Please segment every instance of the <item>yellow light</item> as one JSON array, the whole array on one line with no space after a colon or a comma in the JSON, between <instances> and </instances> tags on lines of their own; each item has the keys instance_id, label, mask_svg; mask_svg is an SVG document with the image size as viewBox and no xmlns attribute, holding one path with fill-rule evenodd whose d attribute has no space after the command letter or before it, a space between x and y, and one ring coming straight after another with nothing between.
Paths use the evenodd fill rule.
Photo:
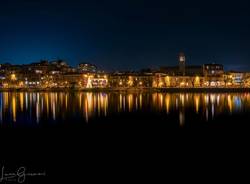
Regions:
<instances>
[{"instance_id":1,"label":"yellow light","mask_svg":"<svg viewBox=\"0 0 250 184\"><path fill-rule=\"evenodd\" d=\"M155 81L153 81L153 87L157 87L157 82Z\"/></svg>"},{"instance_id":2,"label":"yellow light","mask_svg":"<svg viewBox=\"0 0 250 184\"><path fill-rule=\"evenodd\" d=\"M22 93L21 92L19 96L20 96L19 100L20 98L20 103L21 111L23 111L24 103L24 94Z\"/></svg>"},{"instance_id":3,"label":"yellow light","mask_svg":"<svg viewBox=\"0 0 250 184\"><path fill-rule=\"evenodd\" d=\"M194 84L195 86L199 86L200 84L200 77L198 76L196 76Z\"/></svg>"},{"instance_id":4,"label":"yellow light","mask_svg":"<svg viewBox=\"0 0 250 184\"><path fill-rule=\"evenodd\" d=\"M170 85L170 77L168 76L165 77L166 86L169 87Z\"/></svg>"},{"instance_id":5,"label":"yellow light","mask_svg":"<svg viewBox=\"0 0 250 184\"><path fill-rule=\"evenodd\" d=\"M204 85L207 86L209 85L209 82L205 82Z\"/></svg>"},{"instance_id":6,"label":"yellow light","mask_svg":"<svg viewBox=\"0 0 250 184\"><path fill-rule=\"evenodd\" d=\"M130 94L128 96L128 107L129 111L132 111L133 105L133 96L134 95Z\"/></svg>"},{"instance_id":7,"label":"yellow light","mask_svg":"<svg viewBox=\"0 0 250 184\"><path fill-rule=\"evenodd\" d=\"M139 85L142 85L142 82L140 80Z\"/></svg>"},{"instance_id":8,"label":"yellow light","mask_svg":"<svg viewBox=\"0 0 250 184\"><path fill-rule=\"evenodd\" d=\"M181 82L180 85L180 86L184 86L185 84L185 82Z\"/></svg>"},{"instance_id":9,"label":"yellow light","mask_svg":"<svg viewBox=\"0 0 250 184\"><path fill-rule=\"evenodd\" d=\"M133 78L130 76L129 75L128 85L131 86L133 85Z\"/></svg>"},{"instance_id":10,"label":"yellow light","mask_svg":"<svg viewBox=\"0 0 250 184\"><path fill-rule=\"evenodd\" d=\"M159 82L159 87L162 87L163 86L163 82Z\"/></svg>"},{"instance_id":11,"label":"yellow light","mask_svg":"<svg viewBox=\"0 0 250 184\"><path fill-rule=\"evenodd\" d=\"M87 83L86 88L92 88L92 81L89 76Z\"/></svg>"},{"instance_id":12,"label":"yellow light","mask_svg":"<svg viewBox=\"0 0 250 184\"><path fill-rule=\"evenodd\" d=\"M228 100L228 105L230 113L232 113L233 107L233 103L230 95L228 95L227 102Z\"/></svg>"},{"instance_id":13,"label":"yellow light","mask_svg":"<svg viewBox=\"0 0 250 184\"><path fill-rule=\"evenodd\" d=\"M165 99L166 103L166 107L167 113L169 113L170 101L170 96L171 95L167 94Z\"/></svg>"},{"instance_id":14,"label":"yellow light","mask_svg":"<svg viewBox=\"0 0 250 184\"><path fill-rule=\"evenodd\" d=\"M200 97L199 95L195 95L194 97L195 105L196 112L198 115L199 111Z\"/></svg>"},{"instance_id":15,"label":"yellow light","mask_svg":"<svg viewBox=\"0 0 250 184\"><path fill-rule=\"evenodd\" d=\"M23 86L25 84L21 81L19 84L19 86Z\"/></svg>"},{"instance_id":16,"label":"yellow light","mask_svg":"<svg viewBox=\"0 0 250 184\"><path fill-rule=\"evenodd\" d=\"M13 114L12 115L14 123L15 121L16 123L16 110L17 112L16 105L16 99L13 95L12 100L12 110Z\"/></svg>"},{"instance_id":17,"label":"yellow light","mask_svg":"<svg viewBox=\"0 0 250 184\"><path fill-rule=\"evenodd\" d=\"M8 87L8 83L3 83L3 87L5 88Z\"/></svg>"},{"instance_id":18,"label":"yellow light","mask_svg":"<svg viewBox=\"0 0 250 184\"><path fill-rule=\"evenodd\" d=\"M11 74L11 80L16 80L16 75L15 74Z\"/></svg>"},{"instance_id":19,"label":"yellow light","mask_svg":"<svg viewBox=\"0 0 250 184\"><path fill-rule=\"evenodd\" d=\"M119 85L122 85L122 81L121 82L120 80Z\"/></svg>"}]
</instances>

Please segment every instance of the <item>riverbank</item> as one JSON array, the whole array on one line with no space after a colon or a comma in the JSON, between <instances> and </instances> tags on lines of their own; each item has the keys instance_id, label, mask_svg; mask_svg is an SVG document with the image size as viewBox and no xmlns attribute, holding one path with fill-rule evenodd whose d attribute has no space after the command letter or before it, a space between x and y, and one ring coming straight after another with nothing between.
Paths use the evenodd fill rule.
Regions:
<instances>
[{"instance_id":1,"label":"riverbank","mask_svg":"<svg viewBox=\"0 0 250 184\"><path fill-rule=\"evenodd\" d=\"M90 88L79 89L73 88L48 88L44 89L38 88L27 88L11 89L4 88L0 89L0 92L156 92L175 93L179 92L186 93L228 93L226 92L235 93L241 93L250 92L250 88Z\"/></svg>"}]
</instances>

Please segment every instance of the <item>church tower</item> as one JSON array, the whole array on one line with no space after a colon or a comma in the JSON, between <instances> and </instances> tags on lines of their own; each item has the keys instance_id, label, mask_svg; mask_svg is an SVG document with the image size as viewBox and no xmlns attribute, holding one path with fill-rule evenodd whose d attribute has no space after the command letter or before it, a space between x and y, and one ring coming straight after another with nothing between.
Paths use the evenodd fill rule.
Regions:
<instances>
[{"instance_id":1,"label":"church tower","mask_svg":"<svg viewBox=\"0 0 250 184\"><path fill-rule=\"evenodd\" d=\"M186 58L184 54L185 53L180 53L179 56L179 70L180 74L184 76L185 74L185 68Z\"/></svg>"}]
</instances>

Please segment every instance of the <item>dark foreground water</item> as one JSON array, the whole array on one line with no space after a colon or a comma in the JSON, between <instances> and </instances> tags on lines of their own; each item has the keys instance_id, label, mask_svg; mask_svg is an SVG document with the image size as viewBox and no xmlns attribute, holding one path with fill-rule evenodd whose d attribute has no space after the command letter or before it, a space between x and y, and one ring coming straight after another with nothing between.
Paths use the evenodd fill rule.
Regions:
<instances>
[{"instance_id":1,"label":"dark foreground water","mask_svg":"<svg viewBox=\"0 0 250 184\"><path fill-rule=\"evenodd\" d=\"M138 128L151 127L164 128L168 127L181 128L218 127L241 127L249 124L250 102L250 93L218 93L214 94L196 93L131 93L113 92L107 93L93 92L76 92L74 93L62 92L3 92L0 95L0 121L1 127L71 127L77 126L86 127L107 127L112 128L117 127Z\"/></svg>"},{"instance_id":2,"label":"dark foreground water","mask_svg":"<svg viewBox=\"0 0 250 184\"><path fill-rule=\"evenodd\" d=\"M177 175L174 179L183 178L187 179L184 174L190 172L189 177L196 178L201 174L205 175L202 180L213 177L216 172L219 176L226 168L231 171L248 168L243 166L231 168L234 163L244 163L248 166L245 158L249 158L249 147L250 93L221 93L213 94L191 93L187 94L181 93L89 93L82 92L72 93L48 93L2 92L0 96L0 164L4 165L6 171L13 172L22 166L26 167L28 172L46 172L46 177L27 177L26 183L62 183L60 182L75 183L79 181L94 181L98 179L104 181L136 181L140 182L151 177L154 184L156 179L165 180ZM226 176L232 175L227 172Z\"/></svg>"}]
</instances>

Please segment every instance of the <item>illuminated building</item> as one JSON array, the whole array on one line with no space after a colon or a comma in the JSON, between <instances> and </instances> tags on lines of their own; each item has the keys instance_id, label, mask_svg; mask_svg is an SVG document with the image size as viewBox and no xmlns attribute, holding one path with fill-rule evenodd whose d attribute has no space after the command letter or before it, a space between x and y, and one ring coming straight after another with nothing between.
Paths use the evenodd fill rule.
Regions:
<instances>
[{"instance_id":1,"label":"illuminated building","mask_svg":"<svg viewBox=\"0 0 250 184\"><path fill-rule=\"evenodd\" d=\"M243 84L244 74L243 72L237 72L231 71L227 73L226 74L230 80L231 81L227 81L232 83L232 85L237 86L239 86Z\"/></svg>"},{"instance_id":2,"label":"illuminated building","mask_svg":"<svg viewBox=\"0 0 250 184\"><path fill-rule=\"evenodd\" d=\"M202 66L191 65L187 65L186 62L186 58L184 54L185 53L180 53L178 59L178 66L166 66L160 67L159 72L162 73L163 73L169 76L198 76L196 75L202 76L203 74L203 70Z\"/></svg>"},{"instance_id":3,"label":"illuminated building","mask_svg":"<svg viewBox=\"0 0 250 184\"><path fill-rule=\"evenodd\" d=\"M35 63L20 65L12 65L8 63L0 65L0 88L63 88L81 89L90 88L131 89L154 88L187 88L216 87L250 87L250 73L234 72L224 72L223 65L217 64L206 64L198 66L191 65L187 65L185 56L182 52L178 58L178 65L174 66L164 66L157 69L147 69L131 72L131 71L107 73L98 71L95 65L87 63L80 63L77 68L70 67L64 60L46 61L42 61Z\"/></svg>"},{"instance_id":4,"label":"illuminated building","mask_svg":"<svg viewBox=\"0 0 250 184\"><path fill-rule=\"evenodd\" d=\"M16 76L17 75L13 73L13 75L12 73L10 77L11 79L13 81L17 80Z\"/></svg>"},{"instance_id":5,"label":"illuminated building","mask_svg":"<svg viewBox=\"0 0 250 184\"><path fill-rule=\"evenodd\" d=\"M179 56L179 71L182 76L185 76L185 70L186 58L184 53L180 53Z\"/></svg>"},{"instance_id":6,"label":"illuminated building","mask_svg":"<svg viewBox=\"0 0 250 184\"><path fill-rule=\"evenodd\" d=\"M203 67L203 74L205 78L206 84L209 87L218 87L225 86L225 84L224 69L223 65L219 64L214 64L215 63L211 64L204 64Z\"/></svg>"},{"instance_id":7,"label":"illuminated building","mask_svg":"<svg viewBox=\"0 0 250 184\"><path fill-rule=\"evenodd\" d=\"M151 87L152 87L153 79L154 78L152 73L126 72L117 72L109 75L109 85L110 87L127 88L139 88L146 87L144 88Z\"/></svg>"},{"instance_id":8,"label":"illuminated building","mask_svg":"<svg viewBox=\"0 0 250 184\"><path fill-rule=\"evenodd\" d=\"M223 65L219 64L204 64L203 66L203 70L204 76L209 77L219 77L223 75L224 73L224 69Z\"/></svg>"}]
</instances>

